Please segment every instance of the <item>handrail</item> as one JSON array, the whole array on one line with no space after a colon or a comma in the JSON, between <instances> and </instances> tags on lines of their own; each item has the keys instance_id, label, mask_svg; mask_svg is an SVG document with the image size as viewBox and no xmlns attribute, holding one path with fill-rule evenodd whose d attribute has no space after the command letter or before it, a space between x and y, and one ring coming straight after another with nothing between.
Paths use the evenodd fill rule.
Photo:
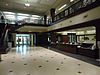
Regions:
<instances>
[{"instance_id":1,"label":"handrail","mask_svg":"<svg viewBox=\"0 0 100 75\"><path fill-rule=\"evenodd\" d=\"M2 32L1 37L3 36L5 31L7 27L7 23L4 28L3 33Z\"/></svg>"},{"instance_id":2,"label":"handrail","mask_svg":"<svg viewBox=\"0 0 100 75\"><path fill-rule=\"evenodd\" d=\"M1 10L0 13L2 15L0 15L1 16L3 16L4 18L3 22L2 22L1 17L0 17L0 23L7 23L8 23L8 21L5 16L5 15Z\"/></svg>"},{"instance_id":3,"label":"handrail","mask_svg":"<svg viewBox=\"0 0 100 75\"><path fill-rule=\"evenodd\" d=\"M7 24L6 24L3 31L1 35L0 41L1 41L5 33L7 26Z\"/></svg>"},{"instance_id":4,"label":"handrail","mask_svg":"<svg viewBox=\"0 0 100 75\"><path fill-rule=\"evenodd\" d=\"M95 4L96 6L96 2L98 7L100 0L80 0L78 1L72 5L71 4L68 8L54 16L55 17L50 18L48 23L51 24L56 22L62 19L66 18L66 19L73 16L74 16L73 13L76 13L78 10L86 8L86 7L91 5L92 6L93 8L94 6L93 7L92 4ZM86 1L86 2L85 3L85 1ZM52 20L52 18L53 18L53 19ZM55 21L52 21L53 20ZM71 15L72 15L72 16L71 16Z\"/></svg>"},{"instance_id":5,"label":"handrail","mask_svg":"<svg viewBox=\"0 0 100 75\"><path fill-rule=\"evenodd\" d=\"M5 33L4 40L3 41L3 45L7 47L7 40L8 28Z\"/></svg>"},{"instance_id":6,"label":"handrail","mask_svg":"<svg viewBox=\"0 0 100 75\"><path fill-rule=\"evenodd\" d=\"M7 28L8 25L6 24L2 33L1 36L0 40L0 44L1 44L5 36L5 35Z\"/></svg>"}]
</instances>

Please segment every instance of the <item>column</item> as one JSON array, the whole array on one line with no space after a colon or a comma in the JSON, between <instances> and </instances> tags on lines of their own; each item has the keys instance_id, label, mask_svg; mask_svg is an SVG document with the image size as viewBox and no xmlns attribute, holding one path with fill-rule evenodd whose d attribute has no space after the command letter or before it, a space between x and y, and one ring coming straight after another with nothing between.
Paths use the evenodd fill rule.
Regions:
<instances>
[{"instance_id":1,"label":"column","mask_svg":"<svg viewBox=\"0 0 100 75\"><path fill-rule=\"evenodd\" d=\"M1 52L0 54L0 63L1 61Z\"/></svg>"},{"instance_id":2,"label":"column","mask_svg":"<svg viewBox=\"0 0 100 75\"><path fill-rule=\"evenodd\" d=\"M33 46L33 34L31 34L31 46Z\"/></svg>"},{"instance_id":3,"label":"column","mask_svg":"<svg viewBox=\"0 0 100 75\"><path fill-rule=\"evenodd\" d=\"M47 23L47 15L44 15L44 25L48 24Z\"/></svg>"},{"instance_id":4,"label":"column","mask_svg":"<svg viewBox=\"0 0 100 75\"><path fill-rule=\"evenodd\" d=\"M96 28L96 43L97 49L96 54L97 52L96 57L100 59L100 25L97 25ZM100 61L100 60L99 59L99 61Z\"/></svg>"},{"instance_id":5,"label":"column","mask_svg":"<svg viewBox=\"0 0 100 75\"><path fill-rule=\"evenodd\" d=\"M34 33L34 45L37 46L37 33Z\"/></svg>"},{"instance_id":6,"label":"column","mask_svg":"<svg viewBox=\"0 0 100 75\"><path fill-rule=\"evenodd\" d=\"M50 11L51 16L52 20L52 22L54 22L55 12L55 8L51 8Z\"/></svg>"},{"instance_id":7,"label":"column","mask_svg":"<svg viewBox=\"0 0 100 75\"><path fill-rule=\"evenodd\" d=\"M13 43L16 48L16 33L11 34L13 35Z\"/></svg>"}]
</instances>

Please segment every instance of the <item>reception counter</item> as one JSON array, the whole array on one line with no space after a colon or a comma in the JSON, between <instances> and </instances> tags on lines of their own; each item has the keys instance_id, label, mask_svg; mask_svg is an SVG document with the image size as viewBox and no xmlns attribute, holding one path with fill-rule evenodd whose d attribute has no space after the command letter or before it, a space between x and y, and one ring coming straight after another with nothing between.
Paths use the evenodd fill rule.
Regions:
<instances>
[{"instance_id":1,"label":"reception counter","mask_svg":"<svg viewBox=\"0 0 100 75\"><path fill-rule=\"evenodd\" d=\"M96 50L97 49L93 50L90 48L85 47L81 47L82 46L78 44L68 44L56 43L52 43L51 46L52 47L62 51L71 53L78 54L89 57L94 58L96 58ZM77 46L81 46L79 47Z\"/></svg>"},{"instance_id":2,"label":"reception counter","mask_svg":"<svg viewBox=\"0 0 100 75\"><path fill-rule=\"evenodd\" d=\"M96 50L92 50L91 48L77 48L77 53L81 55L88 56L86 57L96 58Z\"/></svg>"},{"instance_id":3,"label":"reception counter","mask_svg":"<svg viewBox=\"0 0 100 75\"><path fill-rule=\"evenodd\" d=\"M56 44L51 44L51 47L55 48L59 50L60 50L71 53L77 53L77 45L71 44L73 45L69 44L63 44L59 43L61 44L54 43Z\"/></svg>"}]
</instances>

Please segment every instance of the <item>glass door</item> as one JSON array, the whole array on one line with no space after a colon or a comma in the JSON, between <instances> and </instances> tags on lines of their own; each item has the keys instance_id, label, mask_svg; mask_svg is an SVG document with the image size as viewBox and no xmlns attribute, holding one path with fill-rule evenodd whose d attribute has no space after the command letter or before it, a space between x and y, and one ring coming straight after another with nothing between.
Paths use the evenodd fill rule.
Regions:
<instances>
[{"instance_id":1,"label":"glass door","mask_svg":"<svg viewBox=\"0 0 100 75\"><path fill-rule=\"evenodd\" d=\"M29 47L30 43L30 35L28 34L16 34L16 44L17 46L24 45L28 45Z\"/></svg>"}]
</instances>

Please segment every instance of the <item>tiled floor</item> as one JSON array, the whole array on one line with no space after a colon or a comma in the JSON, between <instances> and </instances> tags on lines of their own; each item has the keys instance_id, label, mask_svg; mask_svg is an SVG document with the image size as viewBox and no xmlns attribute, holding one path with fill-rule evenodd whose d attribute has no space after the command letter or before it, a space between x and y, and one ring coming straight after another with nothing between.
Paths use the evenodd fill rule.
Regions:
<instances>
[{"instance_id":1,"label":"tiled floor","mask_svg":"<svg viewBox=\"0 0 100 75\"><path fill-rule=\"evenodd\" d=\"M58 53L45 48L39 47L33 47L19 46L21 47L13 48L12 48L10 52L7 54L2 55L2 60L4 61L0 62L0 75L100 75L100 67L90 64L74 58Z\"/></svg>"}]
</instances>

